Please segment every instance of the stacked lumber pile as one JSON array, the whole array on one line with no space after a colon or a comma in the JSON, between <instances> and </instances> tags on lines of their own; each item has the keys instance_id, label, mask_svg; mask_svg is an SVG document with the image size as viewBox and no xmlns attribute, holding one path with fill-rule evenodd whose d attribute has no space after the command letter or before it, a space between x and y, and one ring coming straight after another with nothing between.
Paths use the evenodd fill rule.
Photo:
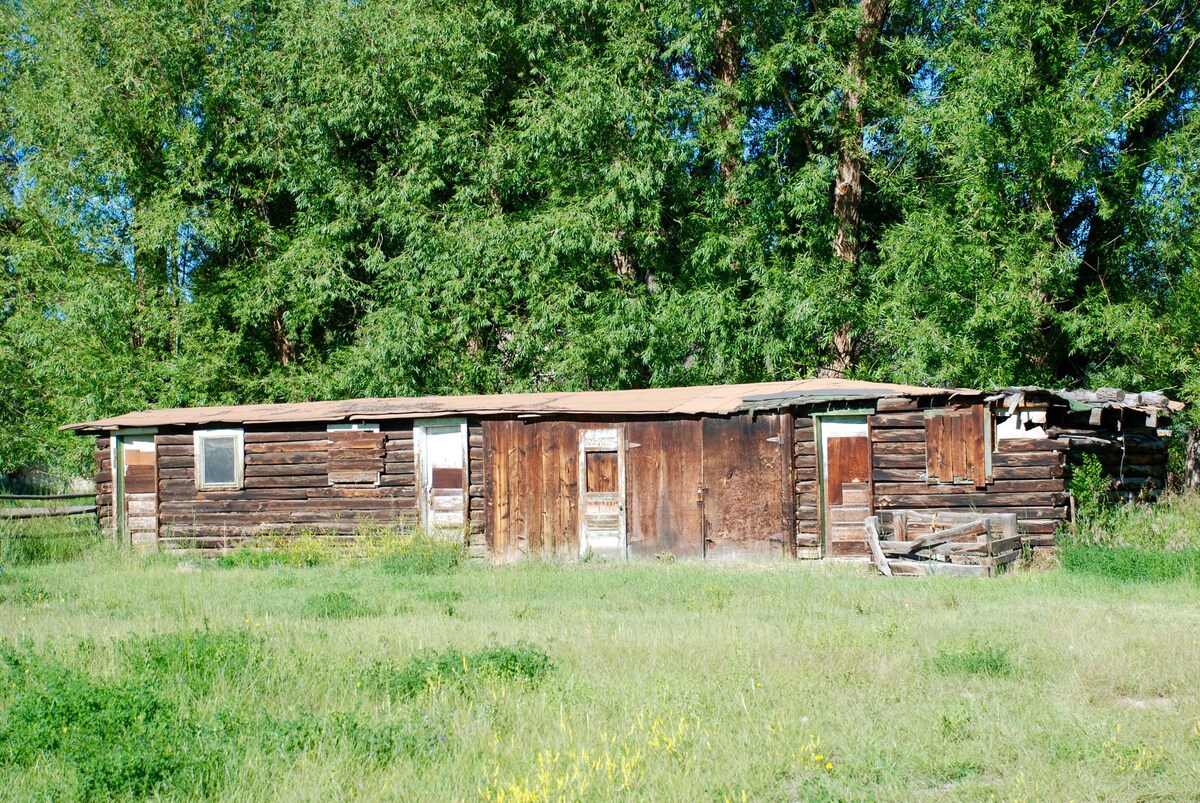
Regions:
<instances>
[{"instance_id":1,"label":"stacked lumber pile","mask_svg":"<svg viewBox=\"0 0 1200 803\"><path fill-rule=\"evenodd\" d=\"M865 523L868 544L876 567L885 576L953 575L960 576L989 576L1010 567L1022 553L1022 542L1015 514L933 513L913 511L895 511L892 516L892 537L888 540L881 537L880 517L870 516Z\"/></svg>"}]
</instances>

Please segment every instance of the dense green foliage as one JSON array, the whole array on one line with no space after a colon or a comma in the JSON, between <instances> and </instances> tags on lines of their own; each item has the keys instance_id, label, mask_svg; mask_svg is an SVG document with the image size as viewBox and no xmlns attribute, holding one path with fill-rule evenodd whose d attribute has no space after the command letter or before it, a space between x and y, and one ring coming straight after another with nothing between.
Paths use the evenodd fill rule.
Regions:
<instances>
[{"instance_id":1,"label":"dense green foliage","mask_svg":"<svg viewBox=\"0 0 1200 803\"><path fill-rule=\"evenodd\" d=\"M628 387L810 376L826 367L863 378L977 385L1036 382L1164 387L1195 400L1200 286L1197 9L1193 0L1062 0L951 4L891 0L798 4L736 0L720 6L565 0L530 2L108 2L5 0L0 14L0 471L40 463L65 474L83 466L86 448L53 431L61 423L143 407L435 392Z\"/></svg>"}]
</instances>

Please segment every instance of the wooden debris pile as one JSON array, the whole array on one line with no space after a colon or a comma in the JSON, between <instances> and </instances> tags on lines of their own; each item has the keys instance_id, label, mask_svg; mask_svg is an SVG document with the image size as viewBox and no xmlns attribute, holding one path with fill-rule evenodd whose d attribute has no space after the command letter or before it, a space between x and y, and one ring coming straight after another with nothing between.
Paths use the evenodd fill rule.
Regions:
<instances>
[{"instance_id":1,"label":"wooden debris pile","mask_svg":"<svg viewBox=\"0 0 1200 803\"><path fill-rule=\"evenodd\" d=\"M879 516L872 516L865 521L867 539L876 568L886 576L954 575L959 576L989 576L1010 567L1022 553L1022 543L1015 514L931 513L912 511L895 511L892 515L893 534L891 539L882 539Z\"/></svg>"}]
</instances>

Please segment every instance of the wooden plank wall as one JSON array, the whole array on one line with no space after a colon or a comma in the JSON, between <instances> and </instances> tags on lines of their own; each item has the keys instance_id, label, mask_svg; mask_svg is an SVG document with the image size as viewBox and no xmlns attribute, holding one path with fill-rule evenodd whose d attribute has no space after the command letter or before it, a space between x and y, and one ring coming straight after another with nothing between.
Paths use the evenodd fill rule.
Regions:
<instances>
[{"instance_id":1,"label":"wooden plank wall","mask_svg":"<svg viewBox=\"0 0 1200 803\"><path fill-rule=\"evenodd\" d=\"M795 501L795 551L798 558L821 558L821 531L816 442L814 423L812 417L796 415L794 419L794 437L793 450Z\"/></svg>"},{"instance_id":2,"label":"wooden plank wall","mask_svg":"<svg viewBox=\"0 0 1200 803\"><path fill-rule=\"evenodd\" d=\"M487 420L483 422L484 470L488 492L485 509L489 545L494 561L510 561L535 554L564 557L578 556L578 429L573 422L553 421Z\"/></svg>"},{"instance_id":3,"label":"wooden plank wall","mask_svg":"<svg viewBox=\"0 0 1200 803\"><path fill-rule=\"evenodd\" d=\"M723 418L667 418L614 421L486 420L483 426L484 458L488 543L495 561L505 562L536 554L570 558L579 555L579 434L585 429L616 428L624 432L627 543L629 555L647 557L665 553L679 556L712 558L781 557L791 554L791 535L784 490L791 482L781 434L781 415L772 414ZM696 492L701 485L707 487L702 508Z\"/></svg>"},{"instance_id":4,"label":"wooden plank wall","mask_svg":"<svg viewBox=\"0 0 1200 803\"><path fill-rule=\"evenodd\" d=\"M704 513L706 518L706 558L719 560L776 558L792 555L791 527L784 517L780 488L790 482L783 450L781 415L772 413L734 415L727 418L712 416L703 419L702 472L705 495Z\"/></svg>"},{"instance_id":5,"label":"wooden plank wall","mask_svg":"<svg viewBox=\"0 0 1200 803\"><path fill-rule=\"evenodd\" d=\"M925 416L921 411L878 413L870 417L876 509L886 526L890 526L889 508L955 512L1012 512L1018 515L1020 528L1032 545L1051 545L1056 526L1068 516L1068 499L1064 482L1065 445L1052 439L1008 439L999 441L992 456L994 481L981 490L972 485L928 484L926 476Z\"/></svg>"},{"instance_id":6,"label":"wooden plank wall","mask_svg":"<svg viewBox=\"0 0 1200 803\"><path fill-rule=\"evenodd\" d=\"M704 553L702 509L696 494L701 482L702 423L695 419L674 420L633 420L626 424L626 481L629 541L629 555L651 557L663 553L686 557L702 557Z\"/></svg>"},{"instance_id":7,"label":"wooden plank wall","mask_svg":"<svg viewBox=\"0 0 1200 803\"><path fill-rule=\"evenodd\" d=\"M114 525L112 453L111 448L112 442L110 436L97 436L94 456L97 516L101 529L111 530Z\"/></svg>"},{"instance_id":8,"label":"wooden plank wall","mask_svg":"<svg viewBox=\"0 0 1200 803\"><path fill-rule=\"evenodd\" d=\"M378 484L332 485L328 467L331 441L323 425L271 430L246 428L244 486L241 490L197 491L193 434L183 430L163 432L156 437L159 459L159 495L160 541L164 547L222 547L249 536L316 531L326 534L350 534L363 522L411 525L417 520L415 467L411 423L401 422L383 431L383 459Z\"/></svg>"}]
</instances>

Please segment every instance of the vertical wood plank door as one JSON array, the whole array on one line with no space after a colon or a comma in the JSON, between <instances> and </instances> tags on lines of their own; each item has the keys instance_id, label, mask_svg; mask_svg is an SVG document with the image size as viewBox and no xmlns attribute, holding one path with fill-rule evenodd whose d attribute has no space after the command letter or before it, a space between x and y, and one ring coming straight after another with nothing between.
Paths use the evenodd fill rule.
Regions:
<instances>
[{"instance_id":1,"label":"vertical wood plank door","mask_svg":"<svg viewBox=\"0 0 1200 803\"><path fill-rule=\"evenodd\" d=\"M466 525L467 473L467 429L465 419L437 419L416 422L414 426L420 475L421 523L426 532L461 533Z\"/></svg>"},{"instance_id":2,"label":"vertical wood plank door","mask_svg":"<svg viewBox=\"0 0 1200 803\"><path fill-rule=\"evenodd\" d=\"M624 558L627 554L626 532L624 459L619 429L583 429L579 433L580 551L581 555L591 554L611 558Z\"/></svg>"},{"instance_id":3,"label":"vertical wood plank door","mask_svg":"<svg viewBox=\"0 0 1200 803\"><path fill-rule=\"evenodd\" d=\"M119 521L122 534L133 546L152 547L157 543L158 521L157 457L154 435L150 434L118 435L119 458L116 464L120 471L119 486L121 507Z\"/></svg>"},{"instance_id":4,"label":"vertical wood plank door","mask_svg":"<svg viewBox=\"0 0 1200 803\"><path fill-rule=\"evenodd\" d=\"M780 487L791 476L780 435L781 417L777 414L743 414L725 418L707 417L702 423L702 451L701 455L705 538L704 556L709 560L783 558L789 549L789 525L785 515Z\"/></svg>"},{"instance_id":5,"label":"vertical wood plank door","mask_svg":"<svg viewBox=\"0 0 1200 803\"><path fill-rule=\"evenodd\" d=\"M865 521L873 512L871 449L866 416L839 416L823 418L821 423L822 443L822 518L825 524L825 554L831 556L865 556L869 551L865 535Z\"/></svg>"},{"instance_id":6,"label":"vertical wood plank door","mask_svg":"<svg viewBox=\"0 0 1200 803\"><path fill-rule=\"evenodd\" d=\"M631 556L652 557L662 553L683 557L704 557L702 507L697 495L701 480L702 422L697 419L668 419L664 420L636 420L625 423L626 495L627 501L628 551Z\"/></svg>"}]
</instances>

